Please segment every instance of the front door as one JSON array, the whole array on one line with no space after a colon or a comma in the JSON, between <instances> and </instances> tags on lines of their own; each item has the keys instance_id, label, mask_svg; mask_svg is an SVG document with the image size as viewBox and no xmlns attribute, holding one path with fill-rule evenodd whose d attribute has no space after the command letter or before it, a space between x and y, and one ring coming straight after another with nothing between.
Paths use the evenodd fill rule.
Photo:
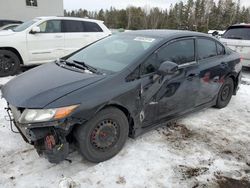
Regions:
<instances>
[{"instance_id":1,"label":"front door","mask_svg":"<svg viewBox=\"0 0 250 188\"><path fill-rule=\"evenodd\" d=\"M196 100L200 85L199 84L199 66L195 59L195 42L194 38L183 38L185 39L175 40L162 47L153 54L146 62L141 65L141 73L144 78L141 82L141 86L142 90L141 99L144 106L144 119L143 126L145 127L149 125L150 119L152 120L152 113L154 121L158 121L164 118L171 117L180 113L183 113L195 107ZM156 73L160 65L163 61L169 61L174 62L179 65L179 70L174 74L165 76L161 76ZM149 116L150 118L146 117Z\"/></svg>"},{"instance_id":2,"label":"front door","mask_svg":"<svg viewBox=\"0 0 250 188\"><path fill-rule=\"evenodd\" d=\"M29 61L33 63L46 63L61 57L64 56L64 35L61 31L61 20L49 20L42 23L37 27L41 28L39 33L33 33L35 34L29 33L27 35L27 42L29 57Z\"/></svg>"}]
</instances>

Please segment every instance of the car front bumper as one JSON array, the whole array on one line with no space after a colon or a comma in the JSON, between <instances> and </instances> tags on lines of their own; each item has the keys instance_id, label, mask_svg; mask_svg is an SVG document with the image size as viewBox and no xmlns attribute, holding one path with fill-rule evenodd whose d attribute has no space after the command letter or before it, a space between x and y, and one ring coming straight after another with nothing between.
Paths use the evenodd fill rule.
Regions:
<instances>
[{"instance_id":1,"label":"car front bumper","mask_svg":"<svg viewBox=\"0 0 250 188\"><path fill-rule=\"evenodd\" d=\"M27 124L22 124L17 121L19 118L22 112L15 107L10 105L9 104L7 110L11 126L14 125L25 141L35 147L39 155L43 155L52 163L58 163L65 159L68 155L69 151L69 143L67 137L71 132L74 125L78 123L78 121L71 118L63 119L63 120L47 122Z\"/></svg>"}]
</instances>

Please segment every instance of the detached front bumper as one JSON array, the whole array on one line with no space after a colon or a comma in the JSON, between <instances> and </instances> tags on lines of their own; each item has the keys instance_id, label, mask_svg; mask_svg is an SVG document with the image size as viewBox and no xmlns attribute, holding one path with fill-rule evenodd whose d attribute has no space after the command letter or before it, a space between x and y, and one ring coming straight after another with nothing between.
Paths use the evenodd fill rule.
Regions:
<instances>
[{"instance_id":1,"label":"detached front bumper","mask_svg":"<svg viewBox=\"0 0 250 188\"><path fill-rule=\"evenodd\" d=\"M17 121L21 115L21 111L15 107L8 105L7 111L8 111L10 121L11 125L15 125L21 135L26 142L33 145L36 149L39 155L43 155L52 163L58 163L65 159L68 155L69 151L69 143L67 137L71 132L74 125L78 123L78 121L71 118L63 119L63 120L47 122L39 123L26 124L22 124Z\"/></svg>"}]
</instances>

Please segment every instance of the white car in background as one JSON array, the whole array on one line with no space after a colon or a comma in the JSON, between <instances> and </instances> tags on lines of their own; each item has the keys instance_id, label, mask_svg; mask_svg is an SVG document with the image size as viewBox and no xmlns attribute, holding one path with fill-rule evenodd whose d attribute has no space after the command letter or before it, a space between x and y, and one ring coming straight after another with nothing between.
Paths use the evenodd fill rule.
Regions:
<instances>
[{"instance_id":1,"label":"white car in background","mask_svg":"<svg viewBox=\"0 0 250 188\"><path fill-rule=\"evenodd\" d=\"M208 33L210 36L214 36L218 38L219 38L226 32L222 30L209 30Z\"/></svg>"},{"instance_id":2,"label":"white car in background","mask_svg":"<svg viewBox=\"0 0 250 188\"><path fill-rule=\"evenodd\" d=\"M233 50L237 52L241 55L243 66L248 67L250 67L250 24L237 24L229 27L224 34L220 39L220 41Z\"/></svg>"},{"instance_id":3,"label":"white car in background","mask_svg":"<svg viewBox=\"0 0 250 188\"><path fill-rule=\"evenodd\" d=\"M0 31L5 30L12 30L18 26L22 24L7 24L7 25L0 27Z\"/></svg>"},{"instance_id":4,"label":"white car in background","mask_svg":"<svg viewBox=\"0 0 250 188\"><path fill-rule=\"evenodd\" d=\"M54 60L65 56L85 46L111 34L110 30L103 24L103 21L69 17L39 17L22 24L11 31L11 30L0 32L0 77L17 74L21 64L22 65L35 65L50 62Z\"/></svg>"}]
</instances>

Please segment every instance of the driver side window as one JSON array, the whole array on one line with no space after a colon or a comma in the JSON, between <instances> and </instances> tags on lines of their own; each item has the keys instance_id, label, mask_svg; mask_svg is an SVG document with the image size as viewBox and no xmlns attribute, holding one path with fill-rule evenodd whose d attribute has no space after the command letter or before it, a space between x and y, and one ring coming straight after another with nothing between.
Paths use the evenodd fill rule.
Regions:
<instances>
[{"instance_id":1,"label":"driver side window","mask_svg":"<svg viewBox=\"0 0 250 188\"><path fill-rule=\"evenodd\" d=\"M174 62L179 65L195 61L195 43L194 39L182 39L184 40L179 40L162 47L156 52L149 57L141 66L141 75L149 74L157 71L161 64L165 61L169 61Z\"/></svg>"},{"instance_id":2,"label":"driver side window","mask_svg":"<svg viewBox=\"0 0 250 188\"><path fill-rule=\"evenodd\" d=\"M40 32L43 33L60 33L61 31L61 21L59 20L49 20L47 21L46 21L42 23L38 26L40 28Z\"/></svg>"}]
</instances>

